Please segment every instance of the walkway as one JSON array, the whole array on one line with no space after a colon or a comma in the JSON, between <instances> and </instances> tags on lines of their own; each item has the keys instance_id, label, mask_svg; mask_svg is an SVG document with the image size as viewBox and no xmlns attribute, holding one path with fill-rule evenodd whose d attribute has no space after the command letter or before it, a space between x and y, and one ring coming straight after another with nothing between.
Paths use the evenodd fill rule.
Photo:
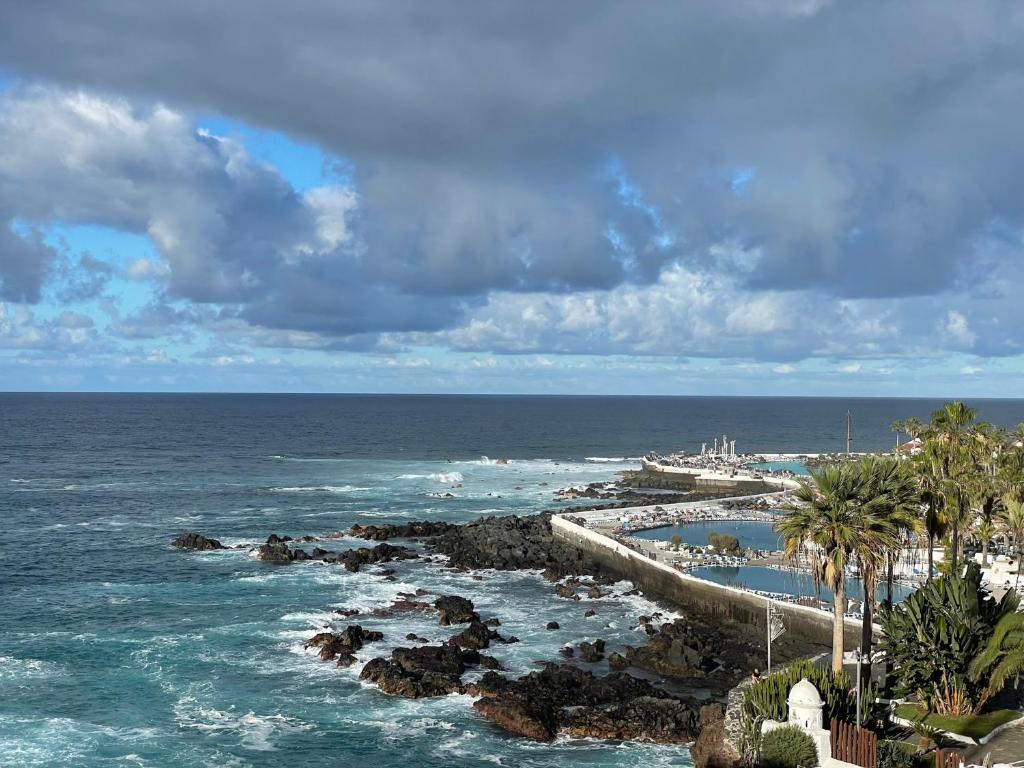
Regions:
<instances>
[{"instance_id":1,"label":"walkway","mask_svg":"<svg viewBox=\"0 0 1024 768\"><path fill-rule=\"evenodd\" d=\"M1013 764L1019 761L1024 766L1024 724L1019 723L1010 727L998 734L987 744L975 746L964 752L968 763L985 764L993 765L1001 763ZM985 757L991 753L991 762L985 763Z\"/></svg>"}]
</instances>

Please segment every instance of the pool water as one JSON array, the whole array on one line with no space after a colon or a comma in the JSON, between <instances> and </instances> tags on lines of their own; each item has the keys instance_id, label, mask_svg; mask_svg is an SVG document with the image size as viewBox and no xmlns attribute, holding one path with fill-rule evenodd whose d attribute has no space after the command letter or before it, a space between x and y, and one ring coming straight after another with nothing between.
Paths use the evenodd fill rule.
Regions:
<instances>
[{"instance_id":1,"label":"pool water","mask_svg":"<svg viewBox=\"0 0 1024 768\"><path fill-rule=\"evenodd\" d=\"M779 472L788 471L800 476L809 476L810 472L805 465L798 461L771 461L773 462L754 463L745 465L747 469L758 470L766 472Z\"/></svg>"},{"instance_id":2,"label":"pool water","mask_svg":"<svg viewBox=\"0 0 1024 768\"><path fill-rule=\"evenodd\" d=\"M633 536L639 538L658 541L671 541L672 537L677 534L681 536L683 542L695 546L703 546L709 544L708 537L710 533L717 533L735 536L739 541L741 547L763 550L776 551L781 549L779 537L773 529L773 524L769 522L753 521L701 521L636 532Z\"/></svg>"},{"instance_id":3,"label":"pool water","mask_svg":"<svg viewBox=\"0 0 1024 768\"><path fill-rule=\"evenodd\" d=\"M817 591L809 574L775 569L762 566L740 566L736 567L716 566L703 566L690 571L692 575L715 583L762 591L787 594L798 596L811 596L818 595L827 602L832 602L832 593L822 585ZM858 580L852 577L846 579L846 594L849 599L859 600L863 598L863 589ZM912 588L895 583L893 592L894 600L898 602L903 600L912 592ZM885 587L882 583L876 592L877 599L881 600L885 598Z\"/></svg>"}]
</instances>

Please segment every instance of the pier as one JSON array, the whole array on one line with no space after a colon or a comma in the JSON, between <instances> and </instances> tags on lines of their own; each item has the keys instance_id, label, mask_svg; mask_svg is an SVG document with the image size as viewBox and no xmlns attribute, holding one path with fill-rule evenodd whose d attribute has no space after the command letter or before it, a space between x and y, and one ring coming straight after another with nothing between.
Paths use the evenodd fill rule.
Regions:
<instances>
[{"instance_id":1,"label":"pier","mask_svg":"<svg viewBox=\"0 0 1024 768\"><path fill-rule=\"evenodd\" d=\"M649 594L678 607L766 628L767 606L770 602L778 607L789 630L810 641L826 645L831 645L833 613L815 607L768 597L741 588L719 584L696 577L641 548L635 549L610 537L608 523L631 509L616 509L579 512L568 511L552 516L551 525L555 536L596 558ZM853 648L860 640L861 624L859 618L847 616L844 629L848 646ZM666 505L681 509L699 504L713 505L723 500L688 504ZM587 525L580 525L577 520L585 520Z\"/></svg>"}]
</instances>

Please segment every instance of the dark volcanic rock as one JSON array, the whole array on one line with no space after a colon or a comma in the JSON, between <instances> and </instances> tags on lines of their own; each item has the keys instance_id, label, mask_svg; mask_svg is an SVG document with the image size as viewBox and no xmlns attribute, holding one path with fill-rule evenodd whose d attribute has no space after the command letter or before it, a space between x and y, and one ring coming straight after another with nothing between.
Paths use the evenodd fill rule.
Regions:
<instances>
[{"instance_id":1,"label":"dark volcanic rock","mask_svg":"<svg viewBox=\"0 0 1024 768\"><path fill-rule=\"evenodd\" d=\"M578 599L578 596L576 592L577 584L574 579L565 583L556 585L554 591L557 596L572 599Z\"/></svg>"},{"instance_id":2,"label":"dark volcanic rock","mask_svg":"<svg viewBox=\"0 0 1024 768\"><path fill-rule=\"evenodd\" d=\"M438 597L434 602L434 606L440 613L440 624L444 626L475 621L479 620L479 615L475 612L473 602L461 596L452 595Z\"/></svg>"},{"instance_id":3,"label":"dark volcanic rock","mask_svg":"<svg viewBox=\"0 0 1024 768\"><path fill-rule=\"evenodd\" d=\"M205 537L195 532L190 532L178 536L172 543L176 548L199 551L205 551L225 549L221 542L215 539Z\"/></svg>"},{"instance_id":4,"label":"dark volcanic rock","mask_svg":"<svg viewBox=\"0 0 1024 768\"><path fill-rule=\"evenodd\" d=\"M391 605L377 608L372 611L372 615L379 618L390 618L412 612L431 612L434 610L433 606L429 603L421 601L410 600L401 596Z\"/></svg>"},{"instance_id":5,"label":"dark volcanic rock","mask_svg":"<svg viewBox=\"0 0 1024 768\"><path fill-rule=\"evenodd\" d=\"M561 627L557 621L552 621L547 623L546 628L548 630L557 630Z\"/></svg>"},{"instance_id":6,"label":"dark volcanic rock","mask_svg":"<svg viewBox=\"0 0 1024 768\"><path fill-rule=\"evenodd\" d=\"M578 669L549 664L542 670L513 681L488 672L471 690L482 697L473 706L486 718L513 733L541 741L550 741L562 730L575 737L594 737L679 743L691 740L696 732L697 715L689 703L673 697L645 682L620 673L597 677Z\"/></svg>"},{"instance_id":7,"label":"dark volcanic rock","mask_svg":"<svg viewBox=\"0 0 1024 768\"><path fill-rule=\"evenodd\" d=\"M584 662L595 663L599 661L604 657L605 640L599 639L592 643L586 641L579 643L580 657Z\"/></svg>"},{"instance_id":8,"label":"dark volcanic rock","mask_svg":"<svg viewBox=\"0 0 1024 768\"><path fill-rule=\"evenodd\" d=\"M418 554L414 551L404 547L394 546L383 542L372 548L360 548L343 552L337 556L337 562L343 565L348 571L357 572L362 565L390 562L394 560L408 560L417 558Z\"/></svg>"},{"instance_id":9,"label":"dark volcanic rock","mask_svg":"<svg viewBox=\"0 0 1024 768\"><path fill-rule=\"evenodd\" d=\"M438 536L458 526L450 523L430 521L418 521L405 524L397 525L393 524L371 525L363 526L356 523L349 531L349 535L358 538L379 541L385 541L392 538L410 538Z\"/></svg>"},{"instance_id":10,"label":"dark volcanic rock","mask_svg":"<svg viewBox=\"0 0 1024 768\"><path fill-rule=\"evenodd\" d=\"M491 639L499 639L500 635L495 631L490 629L478 620L473 620L465 630L459 634L452 637L450 642L464 649L480 650L489 647Z\"/></svg>"},{"instance_id":11,"label":"dark volcanic rock","mask_svg":"<svg viewBox=\"0 0 1024 768\"><path fill-rule=\"evenodd\" d=\"M259 546L256 551L256 557L261 560L276 563L288 563L298 559L308 559L308 555L302 550L291 550L286 543L291 537L280 537L275 534L271 534L268 538L265 544ZM297 553L302 552L301 558Z\"/></svg>"},{"instance_id":12,"label":"dark volcanic rock","mask_svg":"<svg viewBox=\"0 0 1024 768\"><path fill-rule=\"evenodd\" d=\"M467 666L480 664L482 657L474 650L461 650L456 645L444 645L394 649L390 659L376 658L367 663L360 674L361 679L374 682L383 692L408 698L418 698L448 694L462 691L461 677Z\"/></svg>"},{"instance_id":13,"label":"dark volcanic rock","mask_svg":"<svg viewBox=\"0 0 1024 768\"><path fill-rule=\"evenodd\" d=\"M626 647L624 655L629 665L650 670L666 676L679 677L708 677L723 667L727 677L734 670L745 671L757 665L762 644L755 628L696 616L688 616L662 625L657 629L650 623L643 624L650 638L647 644L638 648Z\"/></svg>"},{"instance_id":14,"label":"dark volcanic rock","mask_svg":"<svg viewBox=\"0 0 1024 768\"><path fill-rule=\"evenodd\" d=\"M466 569L491 568L501 570L534 569L545 571L548 577L587 574L608 582L616 580L616 575L592 557L553 537L550 524L550 512L522 517L515 516L489 517L453 528L427 541L427 548L448 556L451 567Z\"/></svg>"},{"instance_id":15,"label":"dark volcanic rock","mask_svg":"<svg viewBox=\"0 0 1024 768\"><path fill-rule=\"evenodd\" d=\"M319 648L320 658L325 661L337 660L337 665L344 667L350 666L356 660L354 653L362 648L365 643L383 640L383 634L377 631L368 631L357 625L351 625L339 633L323 632L316 635L305 644L304 648Z\"/></svg>"}]
</instances>

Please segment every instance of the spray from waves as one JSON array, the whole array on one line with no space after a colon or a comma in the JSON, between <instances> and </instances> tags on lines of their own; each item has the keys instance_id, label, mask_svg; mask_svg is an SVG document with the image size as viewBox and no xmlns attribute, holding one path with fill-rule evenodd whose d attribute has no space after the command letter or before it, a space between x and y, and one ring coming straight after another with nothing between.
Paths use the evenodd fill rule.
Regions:
<instances>
[{"instance_id":1,"label":"spray from waves","mask_svg":"<svg viewBox=\"0 0 1024 768\"><path fill-rule=\"evenodd\" d=\"M443 473L419 474L406 474L398 475L396 479L404 479L408 480L419 479L426 479L447 484L451 484L463 482L464 478L460 472L447 472Z\"/></svg>"},{"instance_id":2,"label":"spray from waves","mask_svg":"<svg viewBox=\"0 0 1024 768\"><path fill-rule=\"evenodd\" d=\"M639 457L605 457L594 456L590 457L585 457L585 462L598 463L633 463L641 461Z\"/></svg>"},{"instance_id":3,"label":"spray from waves","mask_svg":"<svg viewBox=\"0 0 1024 768\"><path fill-rule=\"evenodd\" d=\"M271 492L288 493L348 493L372 490L368 487L364 487L349 485L333 486L335 485L321 485L319 486L302 486L280 487L273 487L269 489Z\"/></svg>"},{"instance_id":4,"label":"spray from waves","mask_svg":"<svg viewBox=\"0 0 1024 768\"><path fill-rule=\"evenodd\" d=\"M172 708L179 727L194 729L206 734L237 734L243 746L256 751L276 751L273 739L289 732L310 730L313 726L307 722L280 714L270 715L259 715L252 711L242 714L201 706L193 696L183 696Z\"/></svg>"}]
</instances>

